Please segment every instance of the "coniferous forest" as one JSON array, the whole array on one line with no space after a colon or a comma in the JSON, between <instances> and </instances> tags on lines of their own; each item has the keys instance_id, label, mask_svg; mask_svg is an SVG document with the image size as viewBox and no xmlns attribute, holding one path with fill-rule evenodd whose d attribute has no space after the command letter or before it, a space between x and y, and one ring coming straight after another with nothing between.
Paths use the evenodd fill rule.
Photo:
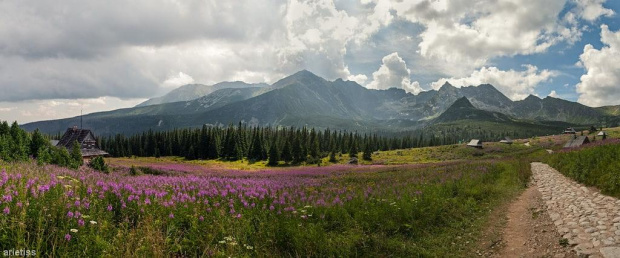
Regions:
<instances>
[{"instance_id":1,"label":"coniferous forest","mask_svg":"<svg viewBox=\"0 0 620 258\"><path fill-rule=\"evenodd\" d=\"M397 134L362 133L347 131L319 130L304 128L281 127L277 128L267 127L251 127L240 123L226 127L212 127L204 126L199 129L178 129L171 131L150 131L130 136L120 135L99 138L100 146L113 156L120 157L138 156L143 157L180 156L189 159L209 159L240 160L244 158L255 161L262 160L267 160L272 156L271 163L275 165L279 161L296 164L303 162L313 163L324 157L341 154L350 154L355 155L359 152L371 153L378 150L389 150L443 145L469 141L472 137L488 141L497 141L505 136L514 137L529 137L546 133L539 131L526 131L508 130L502 131L479 128L473 128L451 127L438 131L430 129ZM369 154L364 157L370 159Z\"/></svg>"}]
</instances>

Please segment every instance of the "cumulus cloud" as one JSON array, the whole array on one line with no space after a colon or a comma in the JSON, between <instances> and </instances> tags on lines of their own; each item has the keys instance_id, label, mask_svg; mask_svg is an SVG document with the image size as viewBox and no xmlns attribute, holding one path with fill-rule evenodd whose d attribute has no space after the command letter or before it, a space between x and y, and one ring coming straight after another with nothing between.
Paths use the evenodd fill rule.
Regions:
<instances>
[{"instance_id":1,"label":"cumulus cloud","mask_svg":"<svg viewBox=\"0 0 620 258\"><path fill-rule=\"evenodd\" d=\"M411 72L408 68L404 60L395 52L384 57L383 57L381 66L377 71L373 72L373 80L366 87L370 89L380 89L382 90L392 88L399 88L411 93L418 94L422 89L417 81L411 82Z\"/></svg>"},{"instance_id":2,"label":"cumulus cloud","mask_svg":"<svg viewBox=\"0 0 620 258\"><path fill-rule=\"evenodd\" d=\"M553 90L547 95L550 97L556 98L560 98L560 97L555 90Z\"/></svg>"},{"instance_id":3,"label":"cumulus cloud","mask_svg":"<svg viewBox=\"0 0 620 258\"><path fill-rule=\"evenodd\" d=\"M612 16L615 14L613 10L604 7L603 4L607 0L575 0L577 7L574 11L576 13L583 19L591 22L596 20L602 16Z\"/></svg>"},{"instance_id":4,"label":"cumulus cloud","mask_svg":"<svg viewBox=\"0 0 620 258\"><path fill-rule=\"evenodd\" d=\"M620 31L610 31L607 25L601 25L601 41L604 45L601 49L597 49L589 44L585 46L583 52L579 58L579 64L586 70L586 74L581 76L580 81L576 86L576 90L579 95L578 102L591 106L614 105L620 104L620 92L619 88L620 82L620 63L617 61L620 60Z\"/></svg>"},{"instance_id":5,"label":"cumulus cloud","mask_svg":"<svg viewBox=\"0 0 620 258\"><path fill-rule=\"evenodd\" d=\"M392 21L392 15L384 12L390 5L376 4L359 7L354 16L337 8L332 0L206 1L152 1L140 0L129 3L115 0L102 3L79 1L62 2L43 0L34 4L18 1L0 1L0 32L0 90L10 92L0 96L0 101L16 101L33 99L84 98L111 96L123 98L139 98L160 95L183 82L193 82L184 76L174 77L180 72L191 77L194 82L210 84L226 80L242 80L250 82L272 82L302 69L309 69L328 79L350 78L363 83L365 75L350 72L344 60L348 44L364 44L371 35Z\"/></svg>"},{"instance_id":6,"label":"cumulus cloud","mask_svg":"<svg viewBox=\"0 0 620 258\"><path fill-rule=\"evenodd\" d=\"M601 6L605 0L568 0L528 1L500 0L496 1L461 0L441 0L437 1L425 0L403 1L391 0L391 9L396 11L397 15L410 21L423 24L427 28L420 35L419 51L423 57L435 61L440 65L441 72L454 76L464 76L472 70L487 65L492 58L519 55L526 55L545 52L552 46L562 42L574 43L581 38L583 28L579 23L579 19L594 20L601 16L608 15L612 11ZM569 2L574 2L562 19L558 19Z\"/></svg>"},{"instance_id":7,"label":"cumulus cloud","mask_svg":"<svg viewBox=\"0 0 620 258\"><path fill-rule=\"evenodd\" d=\"M434 89L439 89L446 81L457 87L468 86L477 86L481 84L490 84L494 86L505 95L512 100L520 100L525 98L531 94L535 94L535 88L541 83L549 81L559 73L545 69L539 71L537 67L532 65L524 65L525 70L521 71L509 70L507 71L501 70L496 67L484 67L479 70L475 71L468 77L456 78L443 78L431 84Z\"/></svg>"}]
</instances>

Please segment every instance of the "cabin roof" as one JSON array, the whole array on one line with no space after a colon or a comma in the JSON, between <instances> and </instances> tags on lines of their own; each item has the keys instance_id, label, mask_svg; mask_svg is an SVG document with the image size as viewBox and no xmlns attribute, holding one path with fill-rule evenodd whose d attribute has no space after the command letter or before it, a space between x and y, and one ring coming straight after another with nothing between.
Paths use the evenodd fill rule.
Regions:
<instances>
[{"instance_id":1,"label":"cabin roof","mask_svg":"<svg viewBox=\"0 0 620 258\"><path fill-rule=\"evenodd\" d=\"M510 144L514 142L513 141L510 137L505 137L504 139L500 140L500 143L506 143Z\"/></svg>"},{"instance_id":2,"label":"cabin roof","mask_svg":"<svg viewBox=\"0 0 620 258\"><path fill-rule=\"evenodd\" d=\"M567 127L564 131L564 133L572 133L570 134L576 133L576 130L574 128L570 127L568 129Z\"/></svg>"},{"instance_id":3,"label":"cabin roof","mask_svg":"<svg viewBox=\"0 0 620 258\"><path fill-rule=\"evenodd\" d=\"M477 139L473 139L466 145L469 146L482 146L482 141Z\"/></svg>"},{"instance_id":4,"label":"cabin roof","mask_svg":"<svg viewBox=\"0 0 620 258\"><path fill-rule=\"evenodd\" d=\"M572 148L582 146L582 145L590 143L589 138L586 136L579 136L569 140L564 146L564 148Z\"/></svg>"},{"instance_id":5,"label":"cabin roof","mask_svg":"<svg viewBox=\"0 0 620 258\"><path fill-rule=\"evenodd\" d=\"M87 136L90 135L94 138L94 136L91 131L87 129L69 128L68 128L57 144L56 146L61 146L67 148L71 148L74 141L79 141L77 142L82 143Z\"/></svg>"},{"instance_id":6,"label":"cabin roof","mask_svg":"<svg viewBox=\"0 0 620 258\"><path fill-rule=\"evenodd\" d=\"M597 135L598 136L604 136L608 134L604 131L600 131Z\"/></svg>"}]
</instances>

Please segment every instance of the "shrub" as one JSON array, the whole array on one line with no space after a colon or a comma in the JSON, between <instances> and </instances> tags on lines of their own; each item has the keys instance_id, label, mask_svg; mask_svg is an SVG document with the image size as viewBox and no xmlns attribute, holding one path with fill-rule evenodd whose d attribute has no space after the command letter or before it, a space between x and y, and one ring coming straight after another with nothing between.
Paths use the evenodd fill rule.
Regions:
<instances>
[{"instance_id":1,"label":"shrub","mask_svg":"<svg viewBox=\"0 0 620 258\"><path fill-rule=\"evenodd\" d=\"M130 175L134 176L138 174L138 172L136 168L134 168L136 167L132 165L129 171Z\"/></svg>"},{"instance_id":2,"label":"shrub","mask_svg":"<svg viewBox=\"0 0 620 258\"><path fill-rule=\"evenodd\" d=\"M89 166L90 167L98 171L104 172L105 173L109 173L109 168L102 157L95 157L90 161Z\"/></svg>"}]
</instances>

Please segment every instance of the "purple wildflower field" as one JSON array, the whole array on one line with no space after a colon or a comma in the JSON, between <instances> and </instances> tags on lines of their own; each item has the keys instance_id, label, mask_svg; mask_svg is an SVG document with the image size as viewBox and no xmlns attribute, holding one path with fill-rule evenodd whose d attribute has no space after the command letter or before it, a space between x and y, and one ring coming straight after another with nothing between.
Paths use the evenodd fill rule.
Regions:
<instances>
[{"instance_id":1,"label":"purple wildflower field","mask_svg":"<svg viewBox=\"0 0 620 258\"><path fill-rule=\"evenodd\" d=\"M51 255L97 255L108 254L138 256L175 256L182 255L214 256L271 254L276 255L306 254L312 256L335 255L348 255L361 250L358 245L364 243L373 248L364 250L368 255L382 253L379 248L388 248L386 233L393 234L406 244L404 248L396 248L391 251L405 255L420 252L415 246L431 231L439 230L455 221L447 211L470 212L477 199L498 198L501 194L497 193L493 184L485 185L480 182L494 182L506 169L492 162L455 162L439 164L423 164L400 166L360 166L336 165L325 167L295 167L284 169L248 171L213 169L187 164L153 164L152 169L169 171L166 175L130 174L128 167L116 167L108 174L97 172L85 167L75 170L49 165L41 167L26 163L7 164L0 172L1 210L0 222L4 225L0 231L2 246L36 246L39 252ZM456 204L451 202L461 197L471 201Z\"/></svg>"}]
</instances>

